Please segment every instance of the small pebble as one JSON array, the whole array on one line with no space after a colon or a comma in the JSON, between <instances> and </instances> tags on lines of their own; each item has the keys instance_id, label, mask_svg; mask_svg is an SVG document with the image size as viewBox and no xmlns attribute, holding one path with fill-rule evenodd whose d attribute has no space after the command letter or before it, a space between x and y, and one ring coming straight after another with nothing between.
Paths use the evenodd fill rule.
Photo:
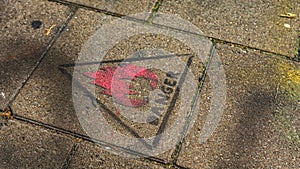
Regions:
<instances>
[{"instance_id":1,"label":"small pebble","mask_svg":"<svg viewBox=\"0 0 300 169\"><path fill-rule=\"evenodd\" d=\"M5 99L5 93L1 92L1 96Z\"/></svg>"},{"instance_id":2,"label":"small pebble","mask_svg":"<svg viewBox=\"0 0 300 169\"><path fill-rule=\"evenodd\" d=\"M290 24L285 23L284 26L285 27L287 28L291 28Z\"/></svg>"}]
</instances>

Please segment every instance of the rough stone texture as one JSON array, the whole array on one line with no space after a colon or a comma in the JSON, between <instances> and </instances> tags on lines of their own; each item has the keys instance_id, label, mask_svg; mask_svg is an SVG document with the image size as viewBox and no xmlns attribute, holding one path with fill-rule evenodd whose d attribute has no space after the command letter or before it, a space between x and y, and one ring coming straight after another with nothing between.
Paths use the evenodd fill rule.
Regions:
<instances>
[{"instance_id":1,"label":"rough stone texture","mask_svg":"<svg viewBox=\"0 0 300 169\"><path fill-rule=\"evenodd\" d=\"M8 125L1 128L0 143L0 168L6 169L25 168L49 168L49 169L61 167L65 161L73 144L71 138L58 134L56 134L50 131L37 126L18 121L11 120Z\"/></svg>"},{"instance_id":2,"label":"rough stone texture","mask_svg":"<svg viewBox=\"0 0 300 169\"><path fill-rule=\"evenodd\" d=\"M227 81L227 96L226 107L222 120L213 135L205 142L199 145L199 138L211 104L212 94L211 78L206 79L200 98L200 109L194 125L184 142L176 164L191 168L300 168L299 159L300 140L299 87L299 63L285 60L276 56L252 50L246 50L239 47L217 44L217 49L226 71ZM58 127L83 134L87 134L82 128L73 106L72 93L72 77L73 67L80 51L91 35L104 24L109 23L117 18L85 9L79 9L66 28L19 94L12 106L14 113ZM293 19L281 18L277 15L286 12L298 13L299 7L298 1L246 1L185 1L163 1L160 12L175 13L195 24L210 36L291 56L296 48L296 31L299 27L299 15ZM0 168L100 168L159 168L166 167L141 159L127 159L121 156L114 155L104 150L110 147L100 147L89 142L73 143L72 138L29 124L16 120L10 120L5 126L6 121L1 116L0 121L1 128L0 155ZM25 2L3 0L0 5L1 15L1 34L4 40L0 45L1 84L0 99L0 109L15 90L24 80L49 41L70 13L67 7L46 1L39 2L32 0ZM162 48L176 54L195 54L187 45L175 39L161 35L163 29L157 29L156 24L142 23L156 30L155 34L137 35L118 43L106 53L105 60L123 59L129 56L141 57L148 52L135 52L142 49ZM130 128L141 136L146 137L156 134L158 126L150 123L140 124L130 122L122 111L118 113L111 97L98 92L96 96L107 107L112 111L112 116L106 113L105 118L116 131L130 137L136 137L126 129ZM77 1L75 2L126 15L141 12L148 12L153 7L154 1L137 2L105 1ZM194 58L190 68L197 80L202 79L203 65L208 62ZM177 115L179 104L186 105L186 101L178 99L166 127L170 127ZM174 148L155 157L169 162L173 160ZM188 25L177 24L175 19L166 23L186 31L194 28ZM196 44L196 49L205 50L202 57L209 58L206 50L211 48L210 43L205 46ZM35 30L30 26L33 20L43 21L41 28ZM44 31L52 25L57 24L47 37ZM148 83L142 80L133 83L141 88ZM166 76L165 72L155 70L160 80ZM116 140L115 133L104 133L106 137ZM156 23L166 21L157 17L152 21ZM290 29L283 27L284 22L291 25ZM115 66L119 63L105 63L110 66ZM178 139L173 134L169 133L171 139ZM184 93L192 98L193 94L189 92ZM204 38L189 34L202 40ZM169 59L161 62L167 64ZM148 91L138 95L139 98ZM92 101L87 97L87 102ZM168 139L164 144L169 144ZM162 86L162 80L158 86Z\"/></svg>"},{"instance_id":3,"label":"rough stone texture","mask_svg":"<svg viewBox=\"0 0 300 169\"><path fill-rule=\"evenodd\" d=\"M108 52L104 60L110 60L123 59L127 57L131 57L135 52L139 51L141 55L148 52L142 50L154 48L159 49L165 49L165 50L178 55L184 54L194 53L184 45L176 40L159 35L138 35L133 37L128 40L119 42L115 47ZM105 111L104 115L109 124L110 125L118 130L117 131L129 137L136 137L133 132L137 134L142 137L147 138L153 136L157 133L159 129L162 124L162 119L166 116L166 111L162 112L163 114L159 117L158 124L154 125L150 123L140 123L136 121L130 119L130 109L119 105L115 105L111 96L101 94L100 89L95 89L97 90L96 94L100 102L106 106L113 114L119 110L118 120L115 119L116 117ZM167 78L166 73L162 70L158 70L161 68L156 61L157 65L153 64L155 62L143 61L137 62L131 62L131 64L141 64L147 66L152 69L154 69L159 78L157 90L163 86L164 79ZM176 102L175 108L174 108L166 125L166 128L173 127L175 121L178 116L182 116L179 111L179 105L182 106L189 105L188 100L180 100L180 97ZM192 62L190 67L194 74L195 78L196 78L202 75L203 65L200 60L195 58ZM140 116L144 115L146 110L152 108L149 104L145 107L141 108L136 108L135 111L140 110L142 114L138 114L135 116ZM117 66L119 62L115 63L103 63L100 67L107 66ZM190 92L186 90L179 93L183 95L187 95L192 97L194 93L190 93ZM166 59L159 59L159 62L162 63L170 61L170 57ZM178 65L171 66L180 73L184 71L182 67L177 69L173 67ZM188 56L182 59L177 60L186 63L188 59ZM170 104L171 99L169 99L166 106L163 107L165 111ZM148 81L145 81L140 84L143 87L148 85ZM102 126L100 125L95 125L94 129ZM176 77L177 83L179 83L179 77ZM172 99L174 92L170 96ZM98 124L96 123L90 122L90 124ZM102 134L98 137L102 137L104 133ZM194 78L195 83L197 84L197 82ZM142 97L137 96L138 99ZM119 118L122 122L120 124ZM164 43L167 41L168 43ZM176 135L174 132L174 136Z\"/></svg>"},{"instance_id":4,"label":"rough stone texture","mask_svg":"<svg viewBox=\"0 0 300 169\"><path fill-rule=\"evenodd\" d=\"M110 20L111 17L109 17L103 14L96 14L92 12L84 10L79 10L75 15L59 38L49 52L37 70L36 70L31 78L22 90L18 97L14 102L12 106L16 114L22 115L26 117L34 119L66 129L79 132L83 134L85 133L81 128L74 110L72 98L72 73L73 67L66 69L68 73L64 73L59 69L61 64L73 64L77 58L82 46L100 23L104 23Z\"/></svg>"},{"instance_id":5,"label":"rough stone texture","mask_svg":"<svg viewBox=\"0 0 300 169\"><path fill-rule=\"evenodd\" d=\"M155 0L132 0L128 1L116 0L88 0L90 1L82 0L68 0L68 1L93 7L111 12L119 13L120 14L127 15L144 12L150 12L155 3Z\"/></svg>"},{"instance_id":6,"label":"rough stone texture","mask_svg":"<svg viewBox=\"0 0 300 169\"><path fill-rule=\"evenodd\" d=\"M218 128L208 141L202 144L199 143L199 134L203 125L201 115L197 120L191 132L187 137L184 143L178 159L178 164L191 168L274 168L280 167L285 168L299 168L299 137L294 129L300 127L284 118L278 111L283 109L294 110L286 113L293 117L287 119L299 119L299 113L297 113L297 98L291 97L292 91L287 85L288 81L282 80L287 72L280 70L283 65L289 67L290 70L297 70L296 64L270 55L263 54L253 51L246 51L239 48L223 45L217 45L217 52L220 56L226 71L227 87L227 101L222 120L219 124ZM203 112L207 113L209 106L211 89L210 91L209 83L206 83L202 95Z\"/></svg>"},{"instance_id":7,"label":"rough stone texture","mask_svg":"<svg viewBox=\"0 0 300 169\"><path fill-rule=\"evenodd\" d=\"M99 25L107 23L113 19L105 14L98 14L85 10L80 9L75 15L68 25L65 32L63 32L39 67L34 73L31 78L22 90L12 107L17 114L59 127L69 130L75 131L82 134L86 134L81 127L73 107L72 92L72 75L73 67L64 67L63 65L73 65L83 45ZM147 34L134 36L128 40L119 42L113 49L109 50L104 60L108 60L123 59L134 54L139 50L155 48L160 49L160 48L177 55L184 54L196 55L188 47L177 40L160 35ZM143 137L149 137L156 134L162 121L160 120L158 125L134 123L122 116L120 118L124 124L131 127L133 131ZM107 113L106 117L112 127L117 128L119 132L133 138L132 132L130 131ZM201 61L195 57L192 61L190 68L196 79L202 76L203 66ZM110 96L100 94L95 96L114 113L116 109ZM157 71L159 78L159 88L163 85L163 81L166 73L161 71ZM169 127L173 124L177 115L173 112L166 126ZM169 152L160 157L163 158L169 158ZM180 60L185 63L188 59L187 56ZM209 45L208 49L202 53L209 55ZM177 104L173 111L177 112L178 106ZM181 105L188 104L179 100ZM185 95L194 95L186 91ZM163 59L162 62L167 62L169 59ZM59 68L63 68L66 72L62 72ZM119 63L112 64L106 64L111 66Z\"/></svg>"},{"instance_id":8,"label":"rough stone texture","mask_svg":"<svg viewBox=\"0 0 300 169\"><path fill-rule=\"evenodd\" d=\"M0 109L4 109L8 101L17 88L20 87L23 82L27 77L28 74L34 66L41 53L45 50L49 42L61 26L65 21L69 13L69 9L64 6L49 2L36 0L24 1L18 1L14 0L10 1L2 0L1 2L0 31L1 40L0 49L1 47L0 56L0 68L1 66L0 75L1 76L0 83L0 90L1 94L0 99ZM43 25L38 29L33 29L31 23L37 20L41 21ZM45 35L45 31L54 24L56 25L48 36Z\"/></svg>"},{"instance_id":9,"label":"rough stone texture","mask_svg":"<svg viewBox=\"0 0 300 169\"><path fill-rule=\"evenodd\" d=\"M288 0L278 1L268 0L266 1L260 0L249 1L239 0L219 1L201 0L178 0L174 1L164 1L159 9L159 12L175 14L191 22L197 26L207 35L229 41L274 52L281 54L287 55L291 57L295 57L298 47L298 35L300 19L299 15L300 7L300 2L297 0ZM288 12L293 13L298 16L292 19L280 17L281 14L284 14ZM284 24L289 24L291 28L284 27Z\"/></svg>"},{"instance_id":10,"label":"rough stone texture","mask_svg":"<svg viewBox=\"0 0 300 169\"><path fill-rule=\"evenodd\" d=\"M158 168L156 169L162 168L164 168L160 166L153 163L151 163L137 159L129 159L116 155L110 153L104 150L99 145L93 144L89 142L80 142L78 150L71 159L70 161L69 168L79 169L90 168Z\"/></svg>"}]
</instances>

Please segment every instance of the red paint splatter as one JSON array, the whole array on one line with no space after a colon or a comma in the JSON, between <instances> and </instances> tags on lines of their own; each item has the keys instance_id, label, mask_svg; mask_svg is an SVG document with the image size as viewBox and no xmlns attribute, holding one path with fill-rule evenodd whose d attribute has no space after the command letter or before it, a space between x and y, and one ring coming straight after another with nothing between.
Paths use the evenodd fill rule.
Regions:
<instances>
[{"instance_id":1,"label":"red paint splatter","mask_svg":"<svg viewBox=\"0 0 300 169\"><path fill-rule=\"evenodd\" d=\"M84 74L90 77L95 79L93 83L103 88L103 93L111 96L119 103L126 106L139 107L144 105L149 101L141 99L133 99L128 97L128 95L134 95L138 93L132 90L134 86L129 84L126 80L134 80L138 77L147 79L150 83L153 90L157 87L158 77L155 72L143 67L130 64L126 65L122 65L118 67L106 66L100 70L95 72L85 72Z\"/></svg>"},{"instance_id":2,"label":"red paint splatter","mask_svg":"<svg viewBox=\"0 0 300 169\"><path fill-rule=\"evenodd\" d=\"M119 118L120 115L120 112L117 108L116 113L116 114Z\"/></svg>"}]
</instances>

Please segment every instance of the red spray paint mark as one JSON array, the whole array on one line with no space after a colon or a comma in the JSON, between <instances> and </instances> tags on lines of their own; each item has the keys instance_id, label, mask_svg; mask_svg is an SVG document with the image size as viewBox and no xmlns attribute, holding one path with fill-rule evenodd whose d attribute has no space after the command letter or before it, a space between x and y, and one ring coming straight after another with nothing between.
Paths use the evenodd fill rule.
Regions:
<instances>
[{"instance_id":1,"label":"red spray paint mark","mask_svg":"<svg viewBox=\"0 0 300 169\"><path fill-rule=\"evenodd\" d=\"M126 106L139 107L144 105L149 101L142 99L134 99L127 97L130 95L134 95L138 92L131 90L135 87L129 84L126 80L136 80L136 78L143 78L148 79L153 90L157 87L158 77L155 72L143 67L130 64L122 65L118 67L106 66L100 70L95 72L85 72L84 74L94 79L95 79L93 83L98 86L102 87L105 90L102 90L103 93L111 96L119 103ZM112 88L113 85L113 90Z\"/></svg>"},{"instance_id":2,"label":"red spray paint mark","mask_svg":"<svg viewBox=\"0 0 300 169\"><path fill-rule=\"evenodd\" d=\"M120 110L117 109L116 112L116 114L119 118L120 114Z\"/></svg>"}]
</instances>

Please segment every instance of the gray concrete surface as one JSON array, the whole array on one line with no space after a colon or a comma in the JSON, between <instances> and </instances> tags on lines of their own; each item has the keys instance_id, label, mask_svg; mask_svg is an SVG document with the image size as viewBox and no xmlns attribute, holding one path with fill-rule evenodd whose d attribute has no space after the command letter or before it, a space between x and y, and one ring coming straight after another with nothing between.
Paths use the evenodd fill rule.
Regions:
<instances>
[{"instance_id":1,"label":"gray concrete surface","mask_svg":"<svg viewBox=\"0 0 300 169\"><path fill-rule=\"evenodd\" d=\"M273 1L263 1L259 0L251 1L236 0L222 1L198 0L185 0L179 1L164 1L160 7L159 12L176 14L183 18L188 20L197 26L207 35L224 40L241 44L290 56L290 57L294 57L298 48L297 39L297 35L299 31L299 17L289 18L280 17L280 15L290 12L299 15L300 7L299 1L295 0ZM284 24L288 24L292 27L288 28L284 27Z\"/></svg>"},{"instance_id":2,"label":"gray concrete surface","mask_svg":"<svg viewBox=\"0 0 300 169\"><path fill-rule=\"evenodd\" d=\"M41 121L48 124L52 124L56 126L83 134L85 133L81 128L79 123L73 106L72 95L72 73L73 67L66 68L69 74L66 74L59 69L62 64L74 64L75 61L82 46L91 34L99 25L110 21L111 17L84 10L78 10L64 31L48 53L44 60L31 77L26 86L23 88L18 97L12 106L15 112L26 117Z\"/></svg>"},{"instance_id":3,"label":"gray concrete surface","mask_svg":"<svg viewBox=\"0 0 300 169\"><path fill-rule=\"evenodd\" d=\"M60 168L64 164L65 160L68 156L71 149L75 141L72 137L57 134L41 127L35 126L24 122L16 121L11 121L8 125L1 128L1 136L0 148L1 152L0 157L0 168L53 168Z\"/></svg>"},{"instance_id":4,"label":"gray concrete surface","mask_svg":"<svg viewBox=\"0 0 300 169\"><path fill-rule=\"evenodd\" d=\"M150 12L152 9L156 1L154 0L132 0L128 1L112 0L109 1L105 0L92 0L88 1L82 0L66 0L69 2L91 7L106 11L107 11L123 15L128 15L143 12Z\"/></svg>"},{"instance_id":5,"label":"gray concrete surface","mask_svg":"<svg viewBox=\"0 0 300 169\"><path fill-rule=\"evenodd\" d=\"M299 105L295 99L287 93L290 89L285 85L290 82L283 77L286 72L281 72L281 67L286 65L290 69L294 69L296 65L292 62L276 58L271 55L262 54L256 51L249 51L226 45L217 45L217 50L221 58L225 68L227 81L227 99L226 108L224 114L217 130L211 138L205 144L199 144L199 136L205 115L199 117L192 131L186 139L178 159L178 163L183 166L190 168L275 168L279 167L288 168L298 168L300 164L298 160L299 158L299 138L294 138L293 134L284 134L279 130L283 127L285 131L291 130L287 124L283 125L286 122L279 112L284 109L291 119L299 119ZM211 94L210 87L206 82L201 99L203 108L201 112L208 112ZM288 122L293 126L293 130L299 133L299 126L295 123Z\"/></svg>"},{"instance_id":6,"label":"gray concrete surface","mask_svg":"<svg viewBox=\"0 0 300 169\"><path fill-rule=\"evenodd\" d=\"M0 101L0 109L4 109L8 102L15 93L16 90L20 88L22 84L29 74L42 54L46 49L49 43L59 29L65 21L70 12L70 10L66 6L44 1L1 1L1 38L1 63L1 92L3 92ZM38 29L33 29L31 25L33 21L41 21L43 25ZM45 34L46 29L50 28L50 27L55 24L55 26L49 35L47 37Z\"/></svg>"},{"instance_id":7,"label":"gray concrete surface","mask_svg":"<svg viewBox=\"0 0 300 169\"><path fill-rule=\"evenodd\" d=\"M6 119L2 111L0 119L0 168L295 168L299 168L300 132L299 89L300 81L299 62L297 62L299 43L299 22L300 6L298 1L225 1L199 1L195 0L173 1L81 1L74 0L64 1L57 0L45 1L10 1L2 0L0 26L2 39L0 57L0 109L4 110L8 103L12 109L14 118ZM186 31L188 27L184 25L169 23L178 29L187 36L211 40L220 58L226 74L226 107L221 120L212 136L204 143L199 144L199 136L203 128L211 103L212 94L211 77L203 79L209 60L202 61L196 58L192 61L190 69L194 74L198 85L202 84L199 102L200 104L197 119L184 140L166 152L153 157L130 159L106 151L116 147L93 142L81 125L76 114L72 97L72 75L75 62L83 46L92 34L102 26L116 20L119 16L152 11L159 12L152 19L153 23L141 23L141 19L135 21L157 30L157 34L137 35L115 45L106 55L105 60L123 59L142 49L161 48L172 53L197 55L187 45L175 39L160 34L165 25L158 27L160 13L175 14L199 27L208 37ZM155 134L160 125L136 124L122 116L115 118L107 113L106 118L111 126L128 137L136 137L128 128L144 138ZM99 93L96 97L112 112L117 112L110 97ZM166 126L169 127L177 116L178 106L187 104L178 99ZM34 29L31 24L36 20L42 21L41 28ZM296 14L294 18L279 17L288 12ZM163 79L164 75L157 70L158 78ZM206 58L213 56L210 51L205 53ZM46 32L52 25L53 29L46 36ZM126 153L119 149L121 155ZM187 92L182 94L193 95ZM199 49L204 50L202 45Z\"/></svg>"},{"instance_id":8,"label":"gray concrete surface","mask_svg":"<svg viewBox=\"0 0 300 169\"><path fill-rule=\"evenodd\" d=\"M164 167L158 164L148 164L150 163L144 161L131 159L123 158L117 155L112 154L104 150L100 147L94 144L92 144L88 142L81 142L78 147L78 151L74 154L74 156L70 162L69 167L70 168L78 169L87 168L153 168L157 169L162 168Z\"/></svg>"}]
</instances>

